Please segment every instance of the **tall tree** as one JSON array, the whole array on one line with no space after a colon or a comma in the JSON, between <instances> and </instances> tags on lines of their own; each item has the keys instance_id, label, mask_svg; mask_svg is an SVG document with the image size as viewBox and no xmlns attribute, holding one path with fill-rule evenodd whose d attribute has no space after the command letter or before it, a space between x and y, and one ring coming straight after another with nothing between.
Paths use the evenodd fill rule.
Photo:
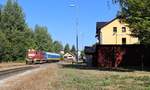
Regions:
<instances>
[{"instance_id":1,"label":"tall tree","mask_svg":"<svg viewBox=\"0 0 150 90\"><path fill-rule=\"evenodd\" d=\"M2 20L2 5L0 5L0 61L1 63L3 59L3 61L9 60L8 57L9 59L8 54L10 48L10 44L5 35L2 31L2 28L1 28L3 24L1 18ZM5 58L4 59L4 57L5 57Z\"/></svg>"},{"instance_id":2,"label":"tall tree","mask_svg":"<svg viewBox=\"0 0 150 90\"><path fill-rule=\"evenodd\" d=\"M22 9L18 4L16 1L17 0L8 0L6 4L5 6L4 4L3 12L2 13L2 17L3 27L1 27L4 31L5 32L8 34L9 34L11 30L13 33L14 30L21 31L25 31L27 26L25 20L25 16Z\"/></svg>"},{"instance_id":3,"label":"tall tree","mask_svg":"<svg viewBox=\"0 0 150 90\"><path fill-rule=\"evenodd\" d=\"M7 0L7 2L6 4L2 6L0 4L0 60L6 60L10 61L17 60L24 60L26 55L26 51L33 48L34 49L46 51L52 51L53 46L52 46L54 43L55 51L57 52L62 48L61 43L60 43L57 41L53 43L51 36L48 32L47 28L45 27L40 26L36 25L35 28L35 30L30 29L26 23L25 18L24 12L23 11L21 7L17 2L17 0Z\"/></svg>"},{"instance_id":4,"label":"tall tree","mask_svg":"<svg viewBox=\"0 0 150 90\"><path fill-rule=\"evenodd\" d=\"M2 19L1 21L2 15L2 5L0 5L0 29L2 26Z\"/></svg>"},{"instance_id":5,"label":"tall tree","mask_svg":"<svg viewBox=\"0 0 150 90\"><path fill-rule=\"evenodd\" d=\"M83 60L83 56L84 58L85 56L84 50L82 50L80 55Z\"/></svg>"},{"instance_id":6,"label":"tall tree","mask_svg":"<svg viewBox=\"0 0 150 90\"><path fill-rule=\"evenodd\" d=\"M112 0L116 3L120 3L119 4L121 8L120 13L119 11L119 15L123 22L129 23L128 24L128 25L130 28L133 34L133 36L138 37L141 43L144 44L150 44L150 1L148 0Z\"/></svg>"},{"instance_id":7,"label":"tall tree","mask_svg":"<svg viewBox=\"0 0 150 90\"><path fill-rule=\"evenodd\" d=\"M5 35L0 29L0 62L2 62L2 60L5 61L9 60L9 56L8 56L10 53L9 54L10 44L8 40L7 40Z\"/></svg>"},{"instance_id":8,"label":"tall tree","mask_svg":"<svg viewBox=\"0 0 150 90\"><path fill-rule=\"evenodd\" d=\"M49 33L48 32L47 27L43 27L38 25L35 26L35 31L34 35L35 39L35 43L36 43L38 51L39 50L48 51L52 51L52 39Z\"/></svg>"},{"instance_id":9,"label":"tall tree","mask_svg":"<svg viewBox=\"0 0 150 90\"><path fill-rule=\"evenodd\" d=\"M54 41L52 47L53 47L53 51L57 53L60 53L61 50L63 50L63 45L58 41Z\"/></svg>"},{"instance_id":10,"label":"tall tree","mask_svg":"<svg viewBox=\"0 0 150 90\"><path fill-rule=\"evenodd\" d=\"M72 52L75 56L76 54L76 49L74 45L73 45L71 49L71 54Z\"/></svg>"},{"instance_id":11,"label":"tall tree","mask_svg":"<svg viewBox=\"0 0 150 90\"><path fill-rule=\"evenodd\" d=\"M70 48L69 44L66 44L64 48L64 52L66 53L70 52Z\"/></svg>"},{"instance_id":12,"label":"tall tree","mask_svg":"<svg viewBox=\"0 0 150 90\"><path fill-rule=\"evenodd\" d=\"M24 48L29 49L37 49L37 47L34 37L34 31L32 29L28 28L25 33L25 37L28 37L24 39L26 41L25 45L26 47Z\"/></svg>"},{"instance_id":13,"label":"tall tree","mask_svg":"<svg viewBox=\"0 0 150 90\"><path fill-rule=\"evenodd\" d=\"M21 60L25 58L25 53L28 47L25 45L30 42L26 41L29 39L28 33L27 33L29 30L27 25L25 21L25 16L22 9L19 5L16 0L8 0L6 4L2 7L1 18L1 25L0 25L2 33L4 33L6 38L10 44L10 49L8 53L9 53L11 54L7 54L9 58L9 60L15 60L19 59ZM27 44L30 45L32 44Z\"/></svg>"}]
</instances>

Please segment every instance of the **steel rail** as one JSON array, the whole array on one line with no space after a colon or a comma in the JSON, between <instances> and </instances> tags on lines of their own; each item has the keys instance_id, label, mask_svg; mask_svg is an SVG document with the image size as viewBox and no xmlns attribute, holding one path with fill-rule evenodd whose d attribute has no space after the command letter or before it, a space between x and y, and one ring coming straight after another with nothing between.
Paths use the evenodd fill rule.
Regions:
<instances>
[{"instance_id":1,"label":"steel rail","mask_svg":"<svg viewBox=\"0 0 150 90\"><path fill-rule=\"evenodd\" d=\"M28 70L34 69L39 67L28 66L26 67L22 67L10 69L0 71L0 80L4 79L11 76L24 72Z\"/></svg>"}]
</instances>

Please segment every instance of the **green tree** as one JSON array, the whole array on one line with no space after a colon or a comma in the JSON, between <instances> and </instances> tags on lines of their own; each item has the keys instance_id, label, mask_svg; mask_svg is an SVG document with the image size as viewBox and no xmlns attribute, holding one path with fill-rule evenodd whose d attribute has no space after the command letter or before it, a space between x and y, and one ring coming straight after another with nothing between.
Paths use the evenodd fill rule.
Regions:
<instances>
[{"instance_id":1,"label":"green tree","mask_svg":"<svg viewBox=\"0 0 150 90\"><path fill-rule=\"evenodd\" d=\"M26 23L25 19L25 15L22 9L17 2L17 0L7 0L6 4L2 6L0 4L0 57L1 55L0 60L6 61L23 60L24 60L26 55L26 51L33 48L34 49L46 51L52 51L53 45L52 47L53 43L51 36L48 32L47 28L45 27L40 26L36 25L35 28L35 30L30 29ZM54 42L55 51L58 52L62 47L61 43L57 42Z\"/></svg>"},{"instance_id":2,"label":"green tree","mask_svg":"<svg viewBox=\"0 0 150 90\"><path fill-rule=\"evenodd\" d=\"M84 49L83 51L82 49L80 56L82 60L83 58L84 57L85 57Z\"/></svg>"},{"instance_id":3,"label":"green tree","mask_svg":"<svg viewBox=\"0 0 150 90\"><path fill-rule=\"evenodd\" d=\"M65 53L70 52L70 48L69 44L66 44L64 48L64 51Z\"/></svg>"},{"instance_id":4,"label":"green tree","mask_svg":"<svg viewBox=\"0 0 150 90\"><path fill-rule=\"evenodd\" d=\"M9 60L8 54L9 55L10 44L8 40L7 40L5 35L0 29L0 61L1 63L3 59L3 61ZM5 60L4 58L5 56Z\"/></svg>"},{"instance_id":5,"label":"green tree","mask_svg":"<svg viewBox=\"0 0 150 90\"><path fill-rule=\"evenodd\" d=\"M121 8L121 9L118 15L119 15L122 21L128 23L128 25L130 28L133 34L133 36L138 37L140 41L140 43L145 44L150 44L150 1L148 0L112 0L116 3L120 3L119 4Z\"/></svg>"},{"instance_id":6,"label":"green tree","mask_svg":"<svg viewBox=\"0 0 150 90\"><path fill-rule=\"evenodd\" d=\"M48 32L47 27L44 27L37 25L36 24L35 29L34 35L36 46L37 44L37 49L39 50L48 51L52 51L52 39L49 33Z\"/></svg>"},{"instance_id":7,"label":"green tree","mask_svg":"<svg viewBox=\"0 0 150 90\"><path fill-rule=\"evenodd\" d=\"M8 35L11 34L9 33L15 31L13 30L21 31L25 31L27 26L25 20L25 16L22 9L18 4L16 1L17 0L8 0L6 4L7 5L4 5L2 13L2 19L1 19L3 23L3 26L1 27L4 31L7 35L8 34L7 36L9 37Z\"/></svg>"},{"instance_id":8,"label":"green tree","mask_svg":"<svg viewBox=\"0 0 150 90\"><path fill-rule=\"evenodd\" d=\"M71 54L72 52L75 56L76 54L76 49L74 45L73 45L71 49Z\"/></svg>"},{"instance_id":9,"label":"green tree","mask_svg":"<svg viewBox=\"0 0 150 90\"><path fill-rule=\"evenodd\" d=\"M16 0L8 0L6 4L2 7L1 12L1 18L0 22L1 22L0 26L2 33L4 33L6 38L8 41L10 45L10 47L9 52L6 52L10 54L5 54L3 59L7 59L5 58L6 56L8 60L16 60L20 59L21 60L25 58L25 53L29 46L28 45L29 45L33 45L27 40L30 40L30 36L29 34L30 30L29 30L27 25L25 21L25 16L22 9L19 5ZM27 46L27 42L28 44Z\"/></svg>"},{"instance_id":10,"label":"green tree","mask_svg":"<svg viewBox=\"0 0 150 90\"><path fill-rule=\"evenodd\" d=\"M34 38L33 31L29 30L31 29L25 29L27 30L23 32L17 31L16 30L13 34L12 32L13 35L12 36L18 35L16 36L18 37L12 37L13 39L12 45L15 45L11 47L13 51L13 53L16 57L13 58L16 60L23 60L24 59L26 55L26 51L29 49L34 48L32 49L36 49L36 44Z\"/></svg>"},{"instance_id":11,"label":"green tree","mask_svg":"<svg viewBox=\"0 0 150 90\"><path fill-rule=\"evenodd\" d=\"M57 53L60 53L61 50L63 50L63 45L58 41L54 41L52 47L53 45L53 51Z\"/></svg>"},{"instance_id":12,"label":"green tree","mask_svg":"<svg viewBox=\"0 0 150 90\"><path fill-rule=\"evenodd\" d=\"M25 44L26 47L24 48L29 49L37 49L37 47L34 36L34 31L33 30L28 28L25 33L25 37L28 37L26 38L25 39L26 43Z\"/></svg>"},{"instance_id":13,"label":"green tree","mask_svg":"<svg viewBox=\"0 0 150 90\"><path fill-rule=\"evenodd\" d=\"M2 26L1 19L2 18L2 6L0 5L0 27ZM1 29L1 28L0 28Z\"/></svg>"}]
</instances>

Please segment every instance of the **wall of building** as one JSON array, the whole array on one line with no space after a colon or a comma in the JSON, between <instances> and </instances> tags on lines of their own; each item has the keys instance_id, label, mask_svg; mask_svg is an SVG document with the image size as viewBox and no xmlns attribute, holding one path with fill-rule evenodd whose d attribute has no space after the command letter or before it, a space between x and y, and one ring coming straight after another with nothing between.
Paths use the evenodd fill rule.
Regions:
<instances>
[{"instance_id":1,"label":"wall of building","mask_svg":"<svg viewBox=\"0 0 150 90\"><path fill-rule=\"evenodd\" d=\"M101 29L101 35L100 33L101 37L100 37L102 41L101 40L101 44L122 44L122 38L126 38L126 44L133 44L138 43L138 38L137 38L130 36L131 32L130 32L128 27L125 26L127 25L123 23L120 23L119 19L117 19L115 20ZM114 33L113 31L113 27L117 27L117 33ZM126 32L122 32L122 27L126 27L126 28Z\"/></svg>"},{"instance_id":2,"label":"wall of building","mask_svg":"<svg viewBox=\"0 0 150 90\"><path fill-rule=\"evenodd\" d=\"M63 57L65 58L63 59L74 60L75 60L75 56L70 54L71 53L66 53Z\"/></svg>"}]
</instances>

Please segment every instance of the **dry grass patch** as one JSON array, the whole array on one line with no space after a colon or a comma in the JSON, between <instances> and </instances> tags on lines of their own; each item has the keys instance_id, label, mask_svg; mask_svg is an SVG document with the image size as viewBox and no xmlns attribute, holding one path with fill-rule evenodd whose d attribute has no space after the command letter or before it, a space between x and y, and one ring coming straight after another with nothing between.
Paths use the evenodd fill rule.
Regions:
<instances>
[{"instance_id":1,"label":"dry grass patch","mask_svg":"<svg viewBox=\"0 0 150 90\"><path fill-rule=\"evenodd\" d=\"M150 72L137 71L133 72L123 72L109 71L91 70L77 69L73 68L69 67L71 68L60 68L59 71L59 79L57 79L59 83L56 83L58 84L54 86L59 86L53 90L150 90Z\"/></svg>"},{"instance_id":2,"label":"dry grass patch","mask_svg":"<svg viewBox=\"0 0 150 90\"><path fill-rule=\"evenodd\" d=\"M23 76L18 77L18 79L15 79L8 82L7 83L8 86L3 87L3 89L0 89L1 90L53 90L52 87L51 82L55 81L55 77L57 77L57 65L55 64L50 64L50 65L44 68L42 68L37 71L31 72L30 74Z\"/></svg>"},{"instance_id":3,"label":"dry grass patch","mask_svg":"<svg viewBox=\"0 0 150 90\"><path fill-rule=\"evenodd\" d=\"M9 68L20 66L24 66L26 64L24 63L16 63L10 62L8 63L0 63L0 69Z\"/></svg>"}]
</instances>

